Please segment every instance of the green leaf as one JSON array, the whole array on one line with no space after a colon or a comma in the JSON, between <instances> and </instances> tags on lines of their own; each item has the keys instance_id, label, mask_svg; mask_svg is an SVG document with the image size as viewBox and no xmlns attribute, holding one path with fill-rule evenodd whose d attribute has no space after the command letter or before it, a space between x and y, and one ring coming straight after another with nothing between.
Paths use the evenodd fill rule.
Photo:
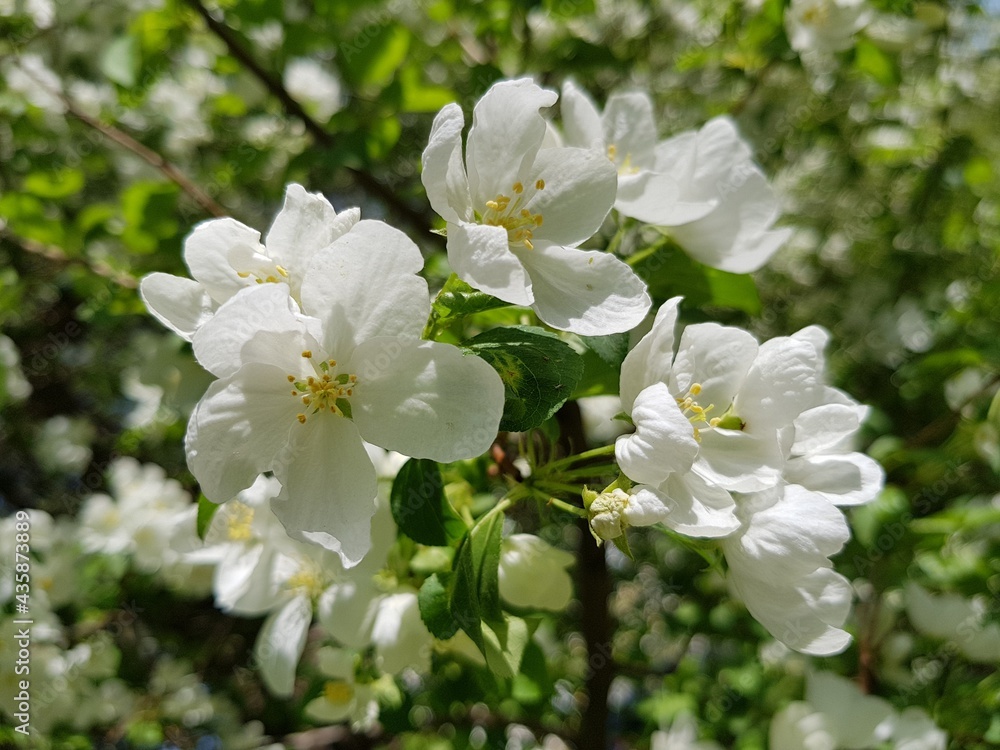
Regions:
<instances>
[{"instance_id":1,"label":"green leaf","mask_svg":"<svg viewBox=\"0 0 1000 750\"><path fill-rule=\"evenodd\" d=\"M437 463L428 459L409 459L398 472L391 489L390 504L393 517L402 532L416 542L432 546L446 546L461 538L466 531L466 524L452 509L446 498L439 469Z\"/></svg>"},{"instance_id":2,"label":"green leaf","mask_svg":"<svg viewBox=\"0 0 1000 750\"><path fill-rule=\"evenodd\" d=\"M513 326L489 330L466 342L466 346L496 369L505 387L505 406L499 429L509 431L525 431L538 426L553 414L572 394L583 373L583 361L577 353L555 335L538 328L522 326Z\"/></svg>"},{"instance_id":3,"label":"green leaf","mask_svg":"<svg viewBox=\"0 0 1000 750\"><path fill-rule=\"evenodd\" d=\"M481 621L502 622L503 616L500 604L498 577L501 537L504 515L500 513L494 513L486 517L471 530L457 552L454 568L454 583L451 600L451 613L457 623L472 639L485 655L486 648Z\"/></svg>"},{"instance_id":4,"label":"green leaf","mask_svg":"<svg viewBox=\"0 0 1000 750\"><path fill-rule=\"evenodd\" d=\"M671 241L667 240L662 243L642 252L642 257L633 264L633 269L648 285L650 294L659 302L682 294L688 303L700 306L708 305L738 309L752 315L760 314L761 304L753 278L747 274L733 274L704 266L693 260Z\"/></svg>"},{"instance_id":5,"label":"green leaf","mask_svg":"<svg viewBox=\"0 0 1000 750\"><path fill-rule=\"evenodd\" d=\"M549 674L544 653L534 640L529 640L524 650L520 668L520 673L516 675L512 685L512 697L520 703L532 705L540 703L551 695L554 687L552 678Z\"/></svg>"},{"instance_id":6,"label":"green leaf","mask_svg":"<svg viewBox=\"0 0 1000 750\"><path fill-rule=\"evenodd\" d=\"M401 86L401 101L400 108L402 112L437 112L447 104L455 101L456 95L451 89L444 87L424 84L421 73L422 68L416 65L410 65L400 72L399 79Z\"/></svg>"},{"instance_id":7,"label":"green leaf","mask_svg":"<svg viewBox=\"0 0 1000 750\"><path fill-rule=\"evenodd\" d=\"M431 321L439 325L448 321L464 317L473 314L507 306L505 302L475 289L468 284L452 274L434 300L432 304L432 314Z\"/></svg>"},{"instance_id":8,"label":"green leaf","mask_svg":"<svg viewBox=\"0 0 1000 750\"><path fill-rule=\"evenodd\" d=\"M106 47L100 62L100 69L107 78L125 88L131 88L136 85L140 66L139 50L135 38L129 35L124 35L117 38Z\"/></svg>"},{"instance_id":9,"label":"green leaf","mask_svg":"<svg viewBox=\"0 0 1000 750\"><path fill-rule=\"evenodd\" d=\"M629 350L629 333L624 333L603 336L589 337L580 337L585 345L599 356L602 360L613 368L618 370Z\"/></svg>"},{"instance_id":10,"label":"green leaf","mask_svg":"<svg viewBox=\"0 0 1000 750\"><path fill-rule=\"evenodd\" d=\"M525 648L529 640L530 633L527 623L523 619L507 615L502 621L490 623L482 622L483 639L485 644L484 655L489 669L499 678L509 679L518 673Z\"/></svg>"},{"instance_id":11,"label":"green leaf","mask_svg":"<svg viewBox=\"0 0 1000 750\"><path fill-rule=\"evenodd\" d=\"M50 173L32 173L25 178L23 186L25 191L41 198L56 199L66 198L79 192L84 186L85 181L83 173L79 170L68 168L64 168Z\"/></svg>"},{"instance_id":12,"label":"green leaf","mask_svg":"<svg viewBox=\"0 0 1000 750\"><path fill-rule=\"evenodd\" d=\"M410 41L410 32L404 27L397 24L387 24L372 30L371 26L364 27L359 34L340 46L338 59L341 69L350 82L357 88L371 87L384 88L391 80L406 58Z\"/></svg>"},{"instance_id":13,"label":"green leaf","mask_svg":"<svg viewBox=\"0 0 1000 750\"><path fill-rule=\"evenodd\" d=\"M425 580L418 593L418 604L421 617L429 632L435 637L442 640L446 640L454 636L459 627L451 612L448 587L451 577L450 573L435 573Z\"/></svg>"},{"instance_id":14,"label":"green leaf","mask_svg":"<svg viewBox=\"0 0 1000 750\"><path fill-rule=\"evenodd\" d=\"M900 76L895 62L872 42L865 39L858 39L855 49L855 67L861 72L866 74L882 85L889 86L897 84Z\"/></svg>"},{"instance_id":15,"label":"green leaf","mask_svg":"<svg viewBox=\"0 0 1000 750\"><path fill-rule=\"evenodd\" d=\"M198 500L198 506L196 526L198 538L204 540L209 527L214 516L221 504L210 501L202 494Z\"/></svg>"}]
</instances>

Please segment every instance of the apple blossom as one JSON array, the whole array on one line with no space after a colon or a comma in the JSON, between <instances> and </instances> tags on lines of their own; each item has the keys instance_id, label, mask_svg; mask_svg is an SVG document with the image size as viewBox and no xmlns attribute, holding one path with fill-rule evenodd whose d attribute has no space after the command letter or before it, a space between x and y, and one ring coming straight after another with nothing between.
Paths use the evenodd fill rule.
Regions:
<instances>
[{"instance_id":1,"label":"apple blossom","mask_svg":"<svg viewBox=\"0 0 1000 750\"><path fill-rule=\"evenodd\" d=\"M284 202L262 244L259 232L231 218L212 219L199 224L184 242L184 257L193 279L157 272L144 277L140 286L140 294L151 314L173 331L190 341L197 329L209 319L222 304L244 288L266 283L283 284L297 302L309 262L334 241L345 234L360 220L359 209L350 209L339 214L320 193L309 194L301 185L289 184L286 189Z\"/></svg>"},{"instance_id":2,"label":"apple blossom","mask_svg":"<svg viewBox=\"0 0 1000 750\"><path fill-rule=\"evenodd\" d=\"M449 262L457 275L478 289L510 303L530 307L551 327L584 335L601 335L626 331L641 322L651 303L644 284L628 266L609 253L576 249L598 230L615 201L616 171L603 154L580 148L542 148L548 128L539 111L556 103L557 95L526 79L495 83L476 105L463 161L462 152L463 113L457 104L446 105L436 116L423 158L422 179L433 209L447 221Z\"/></svg>"},{"instance_id":3,"label":"apple blossom","mask_svg":"<svg viewBox=\"0 0 1000 750\"><path fill-rule=\"evenodd\" d=\"M320 672L326 677L321 694L306 705L305 712L312 720L326 724L348 721L357 728L367 728L378 718L378 704L370 684L357 682L356 677L356 664L358 657L353 651L325 646L317 654L317 664Z\"/></svg>"},{"instance_id":4,"label":"apple blossom","mask_svg":"<svg viewBox=\"0 0 1000 750\"><path fill-rule=\"evenodd\" d=\"M792 0L784 15L784 23L791 47L801 54L830 53L847 49L853 45L853 36L871 20L872 14L865 0Z\"/></svg>"},{"instance_id":5,"label":"apple blossom","mask_svg":"<svg viewBox=\"0 0 1000 750\"><path fill-rule=\"evenodd\" d=\"M426 283L416 275L423 263L418 249L404 234L379 222L361 221L312 261L301 284L301 299L318 317L302 316L284 284L265 284L242 290L197 331L193 339L195 356L219 380L211 385L191 417L186 440L188 463L208 498L224 502L252 484L260 472L272 471L283 487L281 497L271 506L291 535L336 550L349 566L358 563L366 552L377 490L376 473L361 439L410 456L450 461L485 453L494 438L503 408L503 385L489 364L452 346L418 340L429 311ZM380 277L380 295L369 294L372 274Z\"/></svg>"}]
</instances>

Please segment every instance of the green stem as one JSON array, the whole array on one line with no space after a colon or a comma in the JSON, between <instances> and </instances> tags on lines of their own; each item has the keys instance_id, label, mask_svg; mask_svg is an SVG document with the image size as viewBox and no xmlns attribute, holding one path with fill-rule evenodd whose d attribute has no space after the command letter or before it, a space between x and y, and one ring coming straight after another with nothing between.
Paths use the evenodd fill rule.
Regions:
<instances>
[{"instance_id":1,"label":"green stem","mask_svg":"<svg viewBox=\"0 0 1000 750\"><path fill-rule=\"evenodd\" d=\"M550 463L545 467L542 467L547 471L553 469L557 470L564 466L568 466L578 462L592 458L613 454L615 449L614 443L585 451L581 453L572 455L567 457Z\"/></svg>"},{"instance_id":2,"label":"green stem","mask_svg":"<svg viewBox=\"0 0 1000 750\"><path fill-rule=\"evenodd\" d=\"M535 483L535 486L545 490L566 492L575 495L579 495L582 491L582 486L546 480L540 480Z\"/></svg>"},{"instance_id":3,"label":"green stem","mask_svg":"<svg viewBox=\"0 0 1000 750\"><path fill-rule=\"evenodd\" d=\"M609 241L606 250L609 253L616 253L621 245L627 232L628 219L619 215L620 224L618 229Z\"/></svg>"},{"instance_id":4,"label":"green stem","mask_svg":"<svg viewBox=\"0 0 1000 750\"><path fill-rule=\"evenodd\" d=\"M588 514L586 510L580 507L571 504L540 492L535 495L547 504L559 508L576 516L582 518L586 518Z\"/></svg>"},{"instance_id":5,"label":"green stem","mask_svg":"<svg viewBox=\"0 0 1000 750\"><path fill-rule=\"evenodd\" d=\"M611 473L616 473L619 467L615 464L604 464L600 465L595 465L581 468L558 472L557 475L558 479L570 479L596 477Z\"/></svg>"}]
</instances>

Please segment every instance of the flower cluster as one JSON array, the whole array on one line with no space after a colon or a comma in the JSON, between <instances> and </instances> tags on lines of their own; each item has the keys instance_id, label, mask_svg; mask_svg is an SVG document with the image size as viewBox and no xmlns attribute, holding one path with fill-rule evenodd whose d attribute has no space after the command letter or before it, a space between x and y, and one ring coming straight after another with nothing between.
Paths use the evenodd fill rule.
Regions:
<instances>
[{"instance_id":1,"label":"flower cluster","mask_svg":"<svg viewBox=\"0 0 1000 750\"><path fill-rule=\"evenodd\" d=\"M621 406L636 430L617 439L615 452L622 472L635 483L627 493L618 487L590 502L592 528L603 538L617 538L627 526L661 522L682 535L721 539L732 590L771 633L790 646L807 653L828 654L842 651L850 640L842 629L853 594L848 580L833 570L830 559L850 537L846 520L837 506L863 504L875 499L883 484L883 472L875 461L849 447L868 411L842 392L825 384L825 332L816 326L760 344L746 330L701 322L677 332L679 297L661 306L652 328L629 353L621 368Z\"/></svg>"},{"instance_id":2,"label":"flower cluster","mask_svg":"<svg viewBox=\"0 0 1000 750\"><path fill-rule=\"evenodd\" d=\"M359 563L369 549L369 523L375 511L376 473L361 439L410 456L450 461L484 453L494 438L504 402L501 382L489 364L452 346L419 340L430 306L426 282L417 275L423 264L419 249L404 234L379 221L361 221L357 210L336 213L327 200L291 184L284 205L263 242L257 232L229 218L201 223L185 243L185 258L194 279L155 273L143 280L141 291L149 309L165 324L191 340L197 360L217 378L193 412L186 439L188 464L208 498L221 503L251 486L263 472L272 472L283 489L274 511L291 534L337 553L348 566ZM377 295L369 288L373 277L381 284Z\"/></svg>"}]
</instances>

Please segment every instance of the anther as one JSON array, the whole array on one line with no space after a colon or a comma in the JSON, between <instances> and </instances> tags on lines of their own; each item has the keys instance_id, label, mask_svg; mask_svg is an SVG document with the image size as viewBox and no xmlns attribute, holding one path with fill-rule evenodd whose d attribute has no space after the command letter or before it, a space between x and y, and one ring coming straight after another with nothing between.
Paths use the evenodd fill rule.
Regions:
<instances>
[{"instance_id":1,"label":"anther","mask_svg":"<svg viewBox=\"0 0 1000 750\"><path fill-rule=\"evenodd\" d=\"M237 275L241 278L247 278L251 275L250 274L249 272L238 272Z\"/></svg>"},{"instance_id":2,"label":"anther","mask_svg":"<svg viewBox=\"0 0 1000 750\"><path fill-rule=\"evenodd\" d=\"M521 182L515 182L513 186L513 192L517 194L521 194L524 188Z\"/></svg>"},{"instance_id":3,"label":"anther","mask_svg":"<svg viewBox=\"0 0 1000 750\"><path fill-rule=\"evenodd\" d=\"M293 383L295 382L295 376L290 374L287 377L288 382Z\"/></svg>"},{"instance_id":4,"label":"anther","mask_svg":"<svg viewBox=\"0 0 1000 750\"><path fill-rule=\"evenodd\" d=\"M309 350L304 350L301 355L304 358L311 358L313 355L311 351Z\"/></svg>"},{"instance_id":5,"label":"anther","mask_svg":"<svg viewBox=\"0 0 1000 750\"><path fill-rule=\"evenodd\" d=\"M544 189L545 185L545 181L542 179L538 179L535 184L536 190L540 190Z\"/></svg>"},{"instance_id":6,"label":"anther","mask_svg":"<svg viewBox=\"0 0 1000 750\"><path fill-rule=\"evenodd\" d=\"M281 276L288 279L289 274L286 268L280 265L276 265L276 269Z\"/></svg>"},{"instance_id":7,"label":"anther","mask_svg":"<svg viewBox=\"0 0 1000 750\"><path fill-rule=\"evenodd\" d=\"M297 419L300 423L304 424L306 421L306 415L302 413L298 413L300 414L297 414Z\"/></svg>"}]
</instances>

